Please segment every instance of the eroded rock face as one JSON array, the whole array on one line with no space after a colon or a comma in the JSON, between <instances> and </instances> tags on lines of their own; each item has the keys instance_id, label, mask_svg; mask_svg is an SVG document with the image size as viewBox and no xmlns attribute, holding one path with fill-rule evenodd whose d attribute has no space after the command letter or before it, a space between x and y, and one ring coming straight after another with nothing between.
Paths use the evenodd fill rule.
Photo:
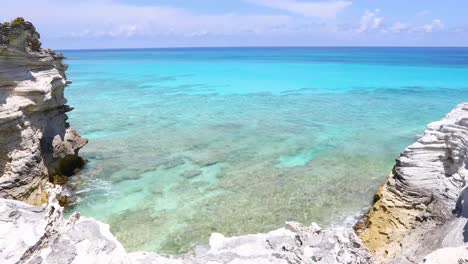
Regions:
<instances>
[{"instance_id":1,"label":"eroded rock face","mask_svg":"<svg viewBox=\"0 0 468 264\"><path fill-rule=\"evenodd\" d=\"M66 103L63 93L65 87L70 81L66 79L65 72L67 66L62 63L63 56L40 48L39 35L32 24L28 22L20 21L14 25L0 25L0 197L5 198L22 200L35 204L46 202L43 187L50 176L57 174L69 175L73 173L74 169L83 165L83 160L78 156L78 152L86 143L68 123L66 113L72 109Z\"/></svg>"},{"instance_id":2,"label":"eroded rock face","mask_svg":"<svg viewBox=\"0 0 468 264\"><path fill-rule=\"evenodd\" d=\"M462 191L466 184L468 139L468 104L464 103L458 106L443 119L428 126L423 136L415 143L409 146L399 157L393 170L386 183L379 190L376 195L374 204L370 211L356 227L357 232L365 245L376 256L378 263L420 263L426 255L435 250L446 247L455 247L463 245L468 239L467 227L468 201L464 207L464 195Z\"/></svg>"}]
</instances>

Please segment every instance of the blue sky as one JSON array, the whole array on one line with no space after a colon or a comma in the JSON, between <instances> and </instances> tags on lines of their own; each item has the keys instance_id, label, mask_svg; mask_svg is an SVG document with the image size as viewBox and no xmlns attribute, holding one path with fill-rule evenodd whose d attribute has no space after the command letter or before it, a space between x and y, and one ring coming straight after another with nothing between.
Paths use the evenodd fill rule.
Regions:
<instances>
[{"instance_id":1,"label":"blue sky","mask_svg":"<svg viewBox=\"0 0 468 264\"><path fill-rule=\"evenodd\" d=\"M0 20L9 20L17 16L22 16L35 24L41 34L44 46L61 49L68 48L130 48L153 47L230 46L468 46L468 1L463 0L286 0L146 0L0 0Z\"/></svg>"}]
</instances>

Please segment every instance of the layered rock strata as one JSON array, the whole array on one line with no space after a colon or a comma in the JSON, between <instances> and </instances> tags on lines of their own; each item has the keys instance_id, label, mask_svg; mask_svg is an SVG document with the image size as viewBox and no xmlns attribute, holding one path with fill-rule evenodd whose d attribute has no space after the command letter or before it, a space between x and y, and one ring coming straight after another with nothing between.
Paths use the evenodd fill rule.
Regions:
<instances>
[{"instance_id":1,"label":"layered rock strata","mask_svg":"<svg viewBox=\"0 0 468 264\"><path fill-rule=\"evenodd\" d=\"M468 212L468 191L463 191L466 185L468 151L468 104L464 103L458 106L441 120L430 124L421 138L405 150L396 161L396 164L386 183L379 189L375 196L375 202L372 208L356 226L356 230L365 245L376 257L378 263L418 263L424 261L424 256L438 249L446 247L459 247L468 241L468 226L467 222Z\"/></svg>"},{"instance_id":2,"label":"layered rock strata","mask_svg":"<svg viewBox=\"0 0 468 264\"><path fill-rule=\"evenodd\" d=\"M39 40L39 35L32 24L21 19L17 19L12 23L5 23L0 26L0 197L5 198L22 200L35 204L40 204L46 202L43 186L53 176L72 175L75 169L83 165L83 160L78 156L78 152L86 143L68 123L66 112L73 109L65 104L64 88L70 82L65 75L66 65L62 63L63 56L52 51L42 49Z\"/></svg>"}]
</instances>

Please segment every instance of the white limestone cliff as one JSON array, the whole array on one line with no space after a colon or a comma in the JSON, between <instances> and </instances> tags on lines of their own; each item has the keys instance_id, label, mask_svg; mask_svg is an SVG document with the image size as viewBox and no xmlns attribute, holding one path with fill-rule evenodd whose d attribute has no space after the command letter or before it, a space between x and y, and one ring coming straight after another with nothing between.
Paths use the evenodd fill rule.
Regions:
<instances>
[{"instance_id":1,"label":"white limestone cliff","mask_svg":"<svg viewBox=\"0 0 468 264\"><path fill-rule=\"evenodd\" d=\"M81 138L74 129L69 126L65 113L73 109L66 104L63 92L65 87L70 81L66 78L65 73L67 66L62 63L63 56L48 50L41 49L39 35L32 24L21 19L17 19L12 23L0 24L0 197L21 200L36 204L46 203L45 193L42 188L51 176L67 176L72 175L75 169L83 165L83 160L78 157L78 150L88 142Z\"/></svg>"}]
</instances>

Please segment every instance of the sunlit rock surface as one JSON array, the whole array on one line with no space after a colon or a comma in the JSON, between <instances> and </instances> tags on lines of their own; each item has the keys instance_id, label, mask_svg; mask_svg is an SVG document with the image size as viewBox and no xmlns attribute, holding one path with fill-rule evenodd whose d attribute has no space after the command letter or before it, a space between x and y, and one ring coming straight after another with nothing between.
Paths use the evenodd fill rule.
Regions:
<instances>
[{"instance_id":1,"label":"sunlit rock surface","mask_svg":"<svg viewBox=\"0 0 468 264\"><path fill-rule=\"evenodd\" d=\"M41 49L41 44L38 39L39 35L31 23L16 19L14 24L0 24L0 197L23 200L35 204L46 202L43 187L50 176L59 175L72 175L75 169L83 165L83 160L78 157L78 151L86 143L67 122L66 112L73 110L66 103L63 93L65 87L70 81L66 79L65 72L67 66L62 63L63 56L52 51Z\"/></svg>"},{"instance_id":2,"label":"sunlit rock surface","mask_svg":"<svg viewBox=\"0 0 468 264\"><path fill-rule=\"evenodd\" d=\"M110 233L108 225L75 214L68 220L63 220L63 208L58 204L57 196L61 191L59 187L49 189L49 201L46 207L33 206L19 201L0 199L0 263L4 264L15 263L119 263L130 263L122 246Z\"/></svg>"},{"instance_id":3,"label":"sunlit rock surface","mask_svg":"<svg viewBox=\"0 0 468 264\"><path fill-rule=\"evenodd\" d=\"M462 191L466 184L467 167L468 127L468 104L464 103L459 105L442 120L430 124L421 138L415 143L409 146L398 158L392 173L385 184L377 192L375 198L375 204L364 218L356 227L358 233L364 244L376 257L378 262L391 263L420 263L426 255L439 248L463 246L468 240L467 226L468 206L464 199L468 197L466 191Z\"/></svg>"},{"instance_id":4,"label":"sunlit rock surface","mask_svg":"<svg viewBox=\"0 0 468 264\"><path fill-rule=\"evenodd\" d=\"M428 264L468 264L468 246L462 246L455 248L443 248L435 251L425 257L421 263Z\"/></svg>"}]
</instances>

